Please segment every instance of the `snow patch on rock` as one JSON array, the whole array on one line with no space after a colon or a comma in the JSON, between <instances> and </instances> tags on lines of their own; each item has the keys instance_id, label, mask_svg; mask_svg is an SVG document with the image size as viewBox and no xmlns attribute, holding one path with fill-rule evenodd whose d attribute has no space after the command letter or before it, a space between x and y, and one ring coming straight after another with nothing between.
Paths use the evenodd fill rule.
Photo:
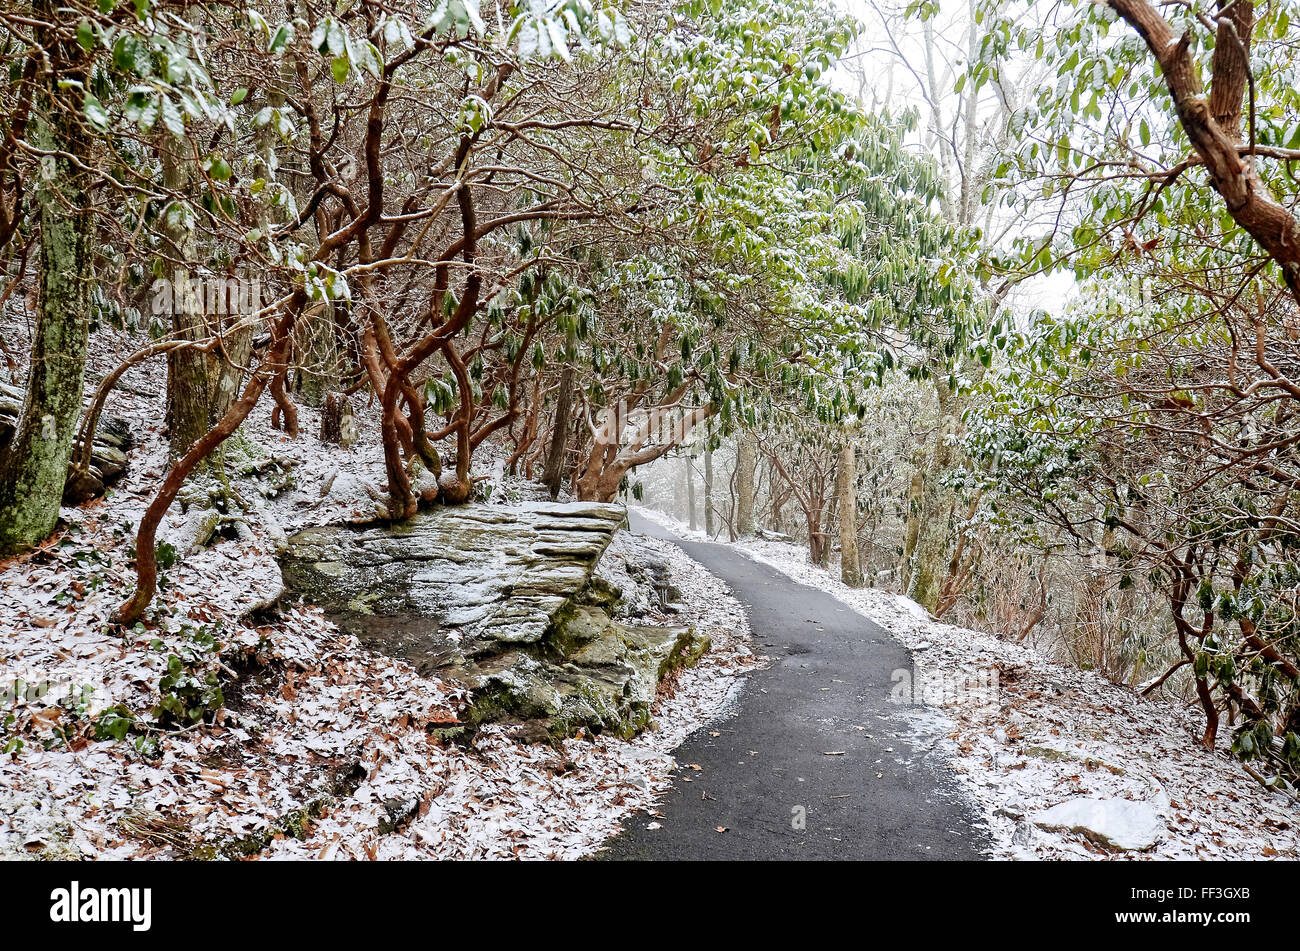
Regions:
<instances>
[{"instance_id":1,"label":"snow patch on rock","mask_svg":"<svg viewBox=\"0 0 1300 951\"><path fill-rule=\"evenodd\" d=\"M1150 804L1119 798L1104 799L1079 797L1058 804L1038 814L1034 819L1034 824L1044 830L1078 834L1105 848L1126 851L1144 851L1153 847L1163 838L1165 831L1163 819Z\"/></svg>"}]
</instances>

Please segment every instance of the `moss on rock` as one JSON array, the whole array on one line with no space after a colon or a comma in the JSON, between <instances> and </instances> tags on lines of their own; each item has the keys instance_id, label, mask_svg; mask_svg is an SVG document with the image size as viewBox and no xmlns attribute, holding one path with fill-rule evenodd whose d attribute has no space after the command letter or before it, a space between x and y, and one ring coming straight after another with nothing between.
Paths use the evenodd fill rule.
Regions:
<instances>
[{"instance_id":1,"label":"moss on rock","mask_svg":"<svg viewBox=\"0 0 1300 951\"><path fill-rule=\"evenodd\" d=\"M659 682L675 669L697 662L709 643L685 628L628 625L614 618L623 597L618 587L594 574L595 566L625 517L619 506L543 503L529 506L473 505L429 512L392 527L309 529L294 536L282 564L286 584L330 612L343 629L356 634L369 646L404 658L424 672L465 682L473 694L460 726L434 731L443 739L464 738L486 722L536 723L552 738L582 729L630 737L646 727ZM666 565L649 567L664 587L668 585Z\"/></svg>"}]
</instances>

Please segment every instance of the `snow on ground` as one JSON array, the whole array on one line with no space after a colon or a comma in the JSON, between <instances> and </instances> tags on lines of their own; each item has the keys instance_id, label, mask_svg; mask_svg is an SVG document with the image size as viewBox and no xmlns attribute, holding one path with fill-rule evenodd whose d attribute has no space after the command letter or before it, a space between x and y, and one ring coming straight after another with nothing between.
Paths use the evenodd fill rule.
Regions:
<instances>
[{"instance_id":1,"label":"snow on ground","mask_svg":"<svg viewBox=\"0 0 1300 951\"><path fill-rule=\"evenodd\" d=\"M423 678L403 663L366 651L312 609L296 608L281 619L252 628L236 625L230 641L288 668L288 675L270 694L218 714L219 725L156 733L147 756L127 742L56 741L52 728L70 721L74 713L53 703L61 689L16 706L20 721L8 731L24 748L0 758L0 854L22 852L104 857L166 857L180 854L162 834L175 825L195 841L218 842L272 831L265 857L379 858L578 857L594 850L634 811L649 808L671 780L674 746L721 711L739 670L753 663L745 631L733 622L742 611L715 579L669 544L619 535L606 558L627 557L635 544L658 550L688 606L685 613L640 621L694 625L713 640L713 648L695 668L681 672L655 703L656 726L631 742L598 736L567 740L561 749L520 745L495 728L482 729L471 749L438 744L425 729L453 719L464 694L455 685ZM104 629L104 619L122 590L64 607L50 603L53 590L66 587L68 564L37 569L17 561L0 574L0 610L5 611L4 681L11 684L20 669L27 683L94 685L84 716L120 704L142 711L156 701L163 654L147 647L156 630L124 638ZM168 606L193 618L221 615L198 590L218 591L257 575L265 550L231 543L225 579L200 558L176 569ZM273 833L284 821L328 796L337 798L299 839ZM348 794L336 792L349 778L359 784ZM144 818L153 832L130 832Z\"/></svg>"},{"instance_id":2,"label":"snow on ground","mask_svg":"<svg viewBox=\"0 0 1300 951\"><path fill-rule=\"evenodd\" d=\"M128 476L103 499L63 513L68 528L36 552L0 563L0 855L167 857L185 853L193 843L267 836L270 857L575 857L590 853L630 814L649 807L671 780L671 750L697 726L724 711L752 657L740 607L713 577L666 542L620 536L611 547L609 572L639 544L666 558L687 610L659 620L697 625L715 644L697 668L681 673L656 704L657 727L630 743L598 737L568 740L562 750L518 744L491 727L482 731L472 749L439 745L428 731L454 718L465 696L457 685L419 676L404 663L364 650L313 609L297 607L275 616L255 611L279 594L278 548L285 534L307 525L369 519L376 512L371 490L385 480L370 409L360 408L362 440L351 452L319 444L315 413L304 407L297 441L269 428L269 405L260 406L231 451L246 514L228 526L231 538L182 557L169 570L148 627L121 632L107 624L112 608L129 592L132 533L167 464L158 365L129 371L105 412L127 418L138 440ZM999 857L1073 858L1107 855L1078 837L1034 828L1033 817L1067 799L1119 797L1153 804L1164 822L1164 840L1144 856L1171 858L1297 857L1300 813L1286 796L1264 790L1225 754L1200 751L1196 713L1137 695L1092 673L1048 663L1025 646L934 622L914 603L882 591L848 589L790 544L750 539L741 548L801 581L828 591L891 631L914 652L925 705L907 707L919 743L939 743L986 816ZM237 674L214 724L162 729L150 717L170 655L193 658L194 671ZM112 728L114 710L135 720L125 739L94 740L89 723ZM162 535L181 545L193 520L174 510ZM493 500L516 501L530 489L500 479ZM994 702L981 689L997 674ZM209 637L226 647L219 657L207 649ZM115 355L98 354L99 373Z\"/></svg>"},{"instance_id":3,"label":"snow on ground","mask_svg":"<svg viewBox=\"0 0 1300 951\"><path fill-rule=\"evenodd\" d=\"M834 575L811 564L803 546L750 538L735 546L801 583L826 591L894 634L913 654L916 670L908 697L906 681L898 681L899 699L920 701L907 707L921 744L937 743L949 755L952 767L983 812L992 836L995 857L1023 859L1126 858L1215 859L1300 858L1300 809L1286 793L1266 790L1226 751L1206 752L1197 745L1203 726L1195 711L1145 697L1091 672L1051 663L1030 649L994 636L935 622L919 604L882 590L848 588ZM1131 800L1149 804L1163 823L1163 839L1147 852L1111 852L1068 832L1047 832L1032 821L1049 808L1078 797ZM641 508L637 511L684 536L705 540L663 513Z\"/></svg>"},{"instance_id":4,"label":"snow on ground","mask_svg":"<svg viewBox=\"0 0 1300 951\"><path fill-rule=\"evenodd\" d=\"M632 742L593 736L567 740L561 750L519 744L495 728L484 728L470 748L439 743L431 731L454 720L466 697L460 685L420 676L405 663L363 649L311 607L259 612L281 592L277 554L285 534L307 525L370 519L376 512L370 489L385 481L375 426L362 424L363 440L349 452L320 444L316 413L300 407L302 435L294 441L269 427L269 400L228 445L243 512L223 540L189 554L180 549L146 625L124 631L109 625L110 612L130 592L133 532L167 465L158 366L130 370L105 411L129 420L138 441L127 476L103 499L61 513L69 527L35 552L0 563L0 857L166 858L187 854L195 845L243 840L265 857L576 857L593 852L627 815L650 806L674 770L670 749L722 709L740 671L753 663L737 604L712 577L670 545L619 535L606 558L626 557L635 544L657 550L688 602L684 613L640 619L640 623L693 624L714 641L711 652L665 687L653 710L657 725ZM214 723L161 728L151 714L171 655L189 660L191 697L203 691L207 672L221 672L227 686ZM161 534L181 547L194 520L173 507ZM507 484L497 497L516 501L527 490ZM111 739L113 724L131 731Z\"/></svg>"}]
</instances>

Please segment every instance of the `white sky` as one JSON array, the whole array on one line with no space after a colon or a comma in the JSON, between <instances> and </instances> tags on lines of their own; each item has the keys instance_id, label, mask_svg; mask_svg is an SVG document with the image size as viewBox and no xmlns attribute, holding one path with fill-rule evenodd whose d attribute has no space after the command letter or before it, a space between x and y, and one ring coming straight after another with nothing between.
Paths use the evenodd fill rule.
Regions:
<instances>
[{"instance_id":1,"label":"white sky","mask_svg":"<svg viewBox=\"0 0 1300 951\"><path fill-rule=\"evenodd\" d=\"M907 0L837 0L839 6L864 24L857 47L836 70L835 81L848 95L861 95L868 107L886 105L896 112L912 105L921 111L920 130L909 137L919 150L927 147L924 133L931 108L922 89L920 78L925 76L924 48L920 24L915 21L903 22L901 16L891 17L904 9ZM936 74L938 87L950 91L959 71L964 69L964 52L967 42L968 0L940 0L940 12L935 20ZM1078 289L1073 275L1068 272L1030 279L1022 284L1008 297L1007 306L1021 314L1040 309L1058 313ZM956 94L950 92L937 106L946 126L958 106ZM886 29L879 10L891 15L890 29Z\"/></svg>"}]
</instances>

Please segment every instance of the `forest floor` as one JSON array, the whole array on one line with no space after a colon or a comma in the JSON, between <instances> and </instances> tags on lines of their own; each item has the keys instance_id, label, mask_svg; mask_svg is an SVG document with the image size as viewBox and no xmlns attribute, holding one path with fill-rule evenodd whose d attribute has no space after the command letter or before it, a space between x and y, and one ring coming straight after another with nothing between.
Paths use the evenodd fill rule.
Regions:
<instances>
[{"instance_id":1,"label":"forest floor","mask_svg":"<svg viewBox=\"0 0 1300 951\"><path fill-rule=\"evenodd\" d=\"M112 527L135 517L146 496L139 487L120 486L111 500L74 515L76 529L39 554L0 564L0 669L10 696L0 755L0 857L174 858L189 855L344 858L578 858L595 850L633 811L651 808L676 766L670 750L727 705L740 672L755 664L739 608L721 584L670 544L618 534L597 570L617 578L621 561L649 548L668 563L672 583L682 591L688 610L638 623L692 624L713 640L710 653L663 688L653 710L654 726L632 741L581 735L556 748L521 745L494 726L480 730L471 746L437 743L426 728L455 717L466 695L459 685L421 676L405 663L365 649L310 606L289 606L276 614L244 610L273 590L274 547L264 540L226 540L173 566L155 627L124 633L107 625L108 613L127 588L125 540ZM155 727L146 713L158 700L168 654L183 654L195 631L209 631L224 646L225 699L207 725ZM90 724L115 710L132 711L136 720L124 738L95 741Z\"/></svg>"},{"instance_id":2,"label":"forest floor","mask_svg":"<svg viewBox=\"0 0 1300 951\"><path fill-rule=\"evenodd\" d=\"M754 538L729 546L805 585L824 591L893 634L910 652L915 665L909 693L896 697L909 708L919 746L941 752L966 793L979 805L990 836L993 857L1016 859L1247 859L1300 857L1300 809L1287 793L1265 789L1226 750L1206 751L1199 747L1201 725L1195 711L1113 684L1096 673L1049 662L1032 649L994 636L937 622L911 600L879 589L849 589L833 574L810 563L804 546ZM1079 835L1040 829L1032 821L1046 809L1076 797L1131 800L1152 805L1162 826L1160 841L1148 852L1110 851ZM686 540L704 542L704 535L655 510L636 509Z\"/></svg>"},{"instance_id":3,"label":"forest floor","mask_svg":"<svg viewBox=\"0 0 1300 951\"><path fill-rule=\"evenodd\" d=\"M456 715L465 698L463 689L361 648L316 610L299 604L270 609L282 591L276 554L285 534L309 525L369 520L376 514L371 491L385 480L371 408L359 408L361 441L348 452L318 442L316 413L304 407L298 440L270 428L265 404L228 448L239 504L211 545L186 552L200 507L168 516L161 538L178 549L147 627L121 631L107 623L112 609L130 591L133 530L167 465L160 365L130 370L107 406L136 436L129 472L104 498L64 511L61 531L37 550L0 566L0 856L176 857L219 846L269 857L579 857L591 854L630 817L652 813L674 778L674 748L734 703L744 673L756 667L742 608L722 583L668 542L618 535L607 558L613 566L634 545L648 546L667 559L688 611L664 621L693 623L713 639L713 651L664 690L654 710L657 727L631 742L589 736L567 741L561 750L519 744L489 727L470 748L433 743L426 728ZM847 589L794 546L752 539L737 547L803 584L823 590L889 631L911 652L927 702L909 708L915 746L940 753L984 816L994 857L1102 857L1110 855L1078 837L1035 830L1031 817L1069 795L1120 797L1157 803L1165 826L1163 840L1147 857L1244 858L1300 856L1300 813L1288 797L1265 790L1226 754L1199 750L1195 712L1141 697L1092 673L1049 663L1027 647L934 622L912 603L883 591ZM221 671L228 688L206 724L161 726L153 717L170 656L181 657L185 675ZM504 478L498 465L484 465L497 501L516 502L528 490ZM996 670L997 699L947 688ZM97 350L89 367L91 383L123 354ZM0 328L18 346L26 330Z\"/></svg>"},{"instance_id":4,"label":"forest floor","mask_svg":"<svg viewBox=\"0 0 1300 951\"><path fill-rule=\"evenodd\" d=\"M146 625L123 631L108 622L113 608L130 592L133 530L167 465L159 365L129 371L105 412L125 419L136 437L128 474L102 498L62 512L62 527L47 544L0 566L0 857L174 858L190 855L345 858L576 858L589 854L668 787L675 763L670 750L729 703L741 673L755 665L741 611L724 586L669 543L618 534L598 568L618 582L621 561L648 547L663 559L689 607L682 613L637 622L694 625L713 640L709 654L664 686L652 712L655 726L631 742L589 735L567 740L559 748L521 745L493 726L480 730L471 746L438 743L428 729L455 717L466 700L463 686L421 675L400 661L365 649L311 606L275 603L282 590L277 553L285 535L308 525L363 521L376 515L371 489L385 481L372 408L360 407L362 439L349 452L317 441L317 414L304 406L297 440L271 429L264 404L229 445L231 485L242 501L210 545L187 551L202 507L171 511L159 536L178 550ZM165 690L196 701L208 672L220 674L225 694L203 723L162 725L152 712ZM497 464L492 501L516 502L527 489L502 478ZM92 381L123 354L97 351L89 368ZM183 663L179 684L164 683L172 655Z\"/></svg>"}]
</instances>

